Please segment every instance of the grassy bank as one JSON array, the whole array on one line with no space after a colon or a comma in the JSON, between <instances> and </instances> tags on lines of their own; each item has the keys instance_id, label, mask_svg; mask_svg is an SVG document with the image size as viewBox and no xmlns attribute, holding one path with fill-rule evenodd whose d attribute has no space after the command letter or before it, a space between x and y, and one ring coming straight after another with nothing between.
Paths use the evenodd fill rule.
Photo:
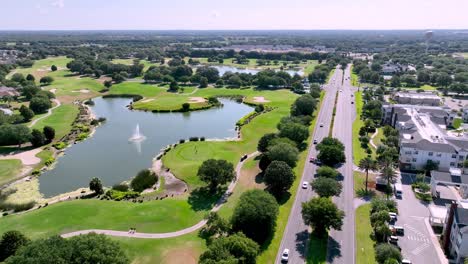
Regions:
<instances>
[{"instance_id":1,"label":"grassy bank","mask_svg":"<svg viewBox=\"0 0 468 264\"><path fill-rule=\"evenodd\" d=\"M364 125L364 121L361 118L362 110L363 106L362 91L360 91L355 93L355 105L357 113L356 118L353 123L352 129L353 141L353 160L354 164L358 164L360 160L366 157L367 155L366 151L361 147L361 144L359 140L359 132L360 128Z\"/></svg>"},{"instance_id":2,"label":"grassy bank","mask_svg":"<svg viewBox=\"0 0 468 264\"><path fill-rule=\"evenodd\" d=\"M370 222L370 204L366 204L361 206L356 209L356 263L367 263L371 264L376 263L375 259L374 242L371 238L372 232L372 228Z\"/></svg>"},{"instance_id":3,"label":"grassy bank","mask_svg":"<svg viewBox=\"0 0 468 264\"><path fill-rule=\"evenodd\" d=\"M59 139L63 137L68 134L72 127L73 122L78 114L79 111L77 105L66 104L68 105L62 105L55 109L53 111L51 115L45 118L38 121L33 127L33 128L37 129L42 130L44 126L50 126L54 128L56 133L55 139Z\"/></svg>"},{"instance_id":4,"label":"grassy bank","mask_svg":"<svg viewBox=\"0 0 468 264\"><path fill-rule=\"evenodd\" d=\"M2 185L9 182L14 179L16 175L18 175L21 169L22 165L21 161L16 159L10 159L6 160L0 160L0 185Z\"/></svg>"}]
</instances>

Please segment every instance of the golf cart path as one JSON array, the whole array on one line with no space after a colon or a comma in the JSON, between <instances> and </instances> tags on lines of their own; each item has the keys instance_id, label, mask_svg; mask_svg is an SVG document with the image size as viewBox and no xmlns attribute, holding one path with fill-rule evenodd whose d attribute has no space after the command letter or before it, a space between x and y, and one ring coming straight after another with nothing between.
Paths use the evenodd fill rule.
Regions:
<instances>
[{"instance_id":1,"label":"golf cart path","mask_svg":"<svg viewBox=\"0 0 468 264\"><path fill-rule=\"evenodd\" d=\"M91 229L83 230L62 234L60 237L67 238L84 234L94 233L107 235L111 236L153 239L170 238L184 235L195 231L199 229L205 225L208 220L204 219L192 226L184 229L172 232L164 233L146 233L123 231L111 230L95 229ZM226 191L216 204L211 210L211 212L217 212L227 200L227 199L232 193L241 174L241 170L243 165L246 160L259 154L260 152L256 151L250 154L249 154L247 158L237 164L235 171L236 171L236 178L231 182Z\"/></svg>"},{"instance_id":2,"label":"golf cart path","mask_svg":"<svg viewBox=\"0 0 468 264\"><path fill-rule=\"evenodd\" d=\"M61 104L60 101L56 99L52 99L56 104L55 106L49 109L48 108L47 114L36 119L31 122L28 126L30 128L34 126L37 122L51 115L53 110L57 108L62 105Z\"/></svg>"},{"instance_id":3,"label":"golf cart path","mask_svg":"<svg viewBox=\"0 0 468 264\"><path fill-rule=\"evenodd\" d=\"M371 136L370 141L371 146L376 150L377 150L377 147L373 141L373 140L378 134L378 129L376 129L374 134Z\"/></svg>"}]
</instances>

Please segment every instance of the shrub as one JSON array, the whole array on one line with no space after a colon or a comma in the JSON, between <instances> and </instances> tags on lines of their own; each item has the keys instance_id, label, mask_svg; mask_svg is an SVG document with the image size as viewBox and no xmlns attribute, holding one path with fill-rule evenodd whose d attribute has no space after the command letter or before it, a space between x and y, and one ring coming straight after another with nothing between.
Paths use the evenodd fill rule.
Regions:
<instances>
[{"instance_id":1,"label":"shrub","mask_svg":"<svg viewBox=\"0 0 468 264\"><path fill-rule=\"evenodd\" d=\"M111 189L123 192L125 192L129 190L129 186L126 184L117 184L111 187L113 188Z\"/></svg>"},{"instance_id":2,"label":"shrub","mask_svg":"<svg viewBox=\"0 0 468 264\"><path fill-rule=\"evenodd\" d=\"M189 141L199 141L199 138L197 137L191 137L190 136Z\"/></svg>"},{"instance_id":3,"label":"shrub","mask_svg":"<svg viewBox=\"0 0 468 264\"><path fill-rule=\"evenodd\" d=\"M205 141L205 137L200 137L199 141L200 140L201 141Z\"/></svg>"},{"instance_id":4,"label":"shrub","mask_svg":"<svg viewBox=\"0 0 468 264\"><path fill-rule=\"evenodd\" d=\"M158 177L154 172L147 169L140 171L132 180L130 184L130 185L134 191L141 192L146 189L151 187L152 186L158 181Z\"/></svg>"},{"instance_id":5,"label":"shrub","mask_svg":"<svg viewBox=\"0 0 468 264\"><path fill-rule=\"evenodd\" d=\"M89 133L81 133L77 136L76 140L78 141L82 141L86 139L89 135Z\"/></svg>"},{"instance_id":6,"label":"shrub","mask_svg":"<svg viewBox=\"0 0 468 264\"><path fill-rule=\"evenodd\" d=\"M181 111L184 112L188 112L190 109L190 104L188 103L183 103L182 106Z\"/></svg>"},{"instance_id":7,"label":"shrub","mask_svg":"<svg viewBox=\"0 0 468 264\"><path fill-rule=\"evenodd\" d=\"M55 162L55 158L53 157L48 158L45 162L45 166L49 166L53 164Z\"/></svg>"},{"instance_id":8,"label":"shrub","mask_svg":"<svg viewBox=\"0 0 468 264\"><path fill-rule=\"evenodd\" d=\"M31 174L34 175L38 175L42 172L38 169L34 169L36 170L33 170Z\"/></svg>"},{"instance_id":9,"label":"shrub","mask_svg":"<svg viewBox=\"0 0 468 264\"><path fill-rule=\"evenodd\" d=\"M112 189L108 191L107 191L105 195L107 197L113 200L120 201L120 200L129 199L133 199L139 197L139 193L134 191L121 191Z\"/></svg>"},{"instance_id":10,"label":"shrub","mask_svg":"<svg viewBox=\"0 0 468 264\"><path fill-rule=\"evenodd\" d=\"M185 139L180 139L179 142L179 144L181 144L185 143Z\"/></svg>"},{"instance_id":11,"label":"shrub","mask_svg":"<svg viewBox=\"0 0 468 264\"><path fill-rule=\"evenodd\" d=\"M58 150L64 149L67 145L65 142L58 142L54 144L53 147L57 149Z\"/></svg>"}]
</instances>

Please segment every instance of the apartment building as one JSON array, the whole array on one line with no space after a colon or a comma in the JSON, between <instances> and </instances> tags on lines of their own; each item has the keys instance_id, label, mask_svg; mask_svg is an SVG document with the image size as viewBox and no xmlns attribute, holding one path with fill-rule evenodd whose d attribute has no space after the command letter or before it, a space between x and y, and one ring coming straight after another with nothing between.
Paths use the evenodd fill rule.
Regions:
<instances>
[{"instance_id":1,"label":"apartment building","mask_svg":"<svg viewBox=\"0 0 468 264\"><path fill-rule=\"evenodd\" d=\"M455 263L460 264L464 263L464 259L468 256L468 209L461 206L454 202L448 209L448 211L445 223L444 230L443 244L446 254L452 259L451 263Z\"/></svg>"},{"instance_id":2,"label":"apartment building","mask_svg":"<svg viewBox=\"0 0 468 264\"><path fill-rule=\"evenodd\" d=\"M397 92L393 95L393 99L400 104L422 105L431 106L437 106L441 105L441 98L436 94L429 92Z\"/></svg>"},{"instance_id":3,"label":"apartment building","mask_svg":"<svg viewBox=\"0 0 468 264\"><path fill-rule=\"evenodd\" d=\"M447 131L447 127L451 126L457 115L448 108L428 106L406 105L383 105L383 122L391 125L397 129L400 133L400 168L403 170L423 170L428 161L430 160L438 164L440 171L447 171L451 168L458 168L462 167L464 162L467 158L468 152L468 138L464 133L458 134Z\"/></svg>"}]
</instances>

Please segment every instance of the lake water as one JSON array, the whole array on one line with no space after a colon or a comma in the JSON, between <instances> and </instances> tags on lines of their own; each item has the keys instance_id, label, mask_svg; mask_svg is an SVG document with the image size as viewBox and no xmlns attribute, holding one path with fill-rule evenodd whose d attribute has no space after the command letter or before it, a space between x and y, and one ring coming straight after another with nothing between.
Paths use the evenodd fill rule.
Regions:
<instances>
[{"instance_id":1,"label":"lake water","mask_svg":"<svg viewBox=\"0 0 468 264\"><path fill-rule=\"evenodd\" d=\"M235 73L245 73L254 75L255 74L261 71L257 69L239 68L238 68L231 66L227 66L223 65L221 66L210 66L214 68L215 68L219 71L219 75L221 76L225 74L223 73L230 72L228 71ZM303 70L283 70L288 73L292 76L297 73L298 74L302 76L304 74Z\"/></svg>"},{"instance_id":2,"label":"lake water","mask_svg":"<svg viewBox=\"0 0 468 264\"><path fill-rule=\"evenodd\" d=\"M82 187L87 187L91 178L96 177L100 178L104 186L110 186L132 178L139 170L151 167L153 158L158 154L163 147L177 142L181 139L187 139L192 136L203 136L207 138L219 138L236 137L235 124L240 118L253 110L250 106L229 100L219 99L225 106L208 110L183 113L156 113L128 110L125 106L129 104L130 99L114 98L96 98L92 109L97 117L104 117L108 120L97 128L95 133L92 137L65 150L65 155L59 158L55 168L42 174L39 178L40 191L45 197L49 197L75 190ZM147 139L139 143L128 142L138 123L140 131Z\"/></svg>"}]
</instances>

